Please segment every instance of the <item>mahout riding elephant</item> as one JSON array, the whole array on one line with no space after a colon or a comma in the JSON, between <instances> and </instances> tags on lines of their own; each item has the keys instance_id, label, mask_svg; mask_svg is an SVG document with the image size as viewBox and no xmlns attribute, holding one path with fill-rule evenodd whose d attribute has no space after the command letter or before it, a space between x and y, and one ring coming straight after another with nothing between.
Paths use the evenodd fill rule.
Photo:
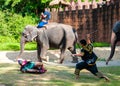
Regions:
<instances>
[{"instance_id":1,"label":"mahout riding elephant","mask_svg":"<svg viewBox=\"0 0 120 86\"><path fill-rule=\"evenodd\" d=\"M114 25L112 30L111 39L111 50L110 55L107 60L106 63L107 65L108 63L112 58L114 54L116 45L119 40L120 42L120 21L117 21Z\"/></svg>"},{"instance_id":2,"label":"mahout riding elephant","mask_svg":"<svg viewBox=\"0 0 120 86\"><path fill-rule=\"evenodd\" d=\"M22 34L20 42L20 47L21 47L19 55L18 54L17 58L20 58L24 50L24 47L27 42L30 42L34 40L35 39L37 43L37 56L39 61L42 61L42 58L44 58L46 53L49 48L55 48L60 49L60 59L59 63L63 63L64 58L64 54L67 48L71 53L75 54L76 52L76 50L75 45L78 39L78 36L76 31L72 26L64 24L58 23L50 23L46 25L46 29L39 29L34 26L28 25L27 25L22 33ZM73 61L71 62L78 62L78 58L77 57L73 57Z\"/></svg>"}]
</instances>

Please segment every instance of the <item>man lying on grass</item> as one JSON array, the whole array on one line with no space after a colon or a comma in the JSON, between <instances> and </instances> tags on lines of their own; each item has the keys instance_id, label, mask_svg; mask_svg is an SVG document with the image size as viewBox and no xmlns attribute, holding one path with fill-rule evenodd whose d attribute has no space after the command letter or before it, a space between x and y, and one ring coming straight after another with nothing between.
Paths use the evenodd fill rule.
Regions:
<instances>
[{"instance_id":1,"label":"man lying on grass","mask_svg":"<svg viewBox=\"0 0 120 86\"><path fill-rule=\"evenodd\" d=\"M18 63L20 66L20 71L24 73L26 72L27 73L39 73L37 74L45 73L47 70L43 67L43 63L41 62L35 62L21 59L18 59Z\"/></svg>"}]
</instances>

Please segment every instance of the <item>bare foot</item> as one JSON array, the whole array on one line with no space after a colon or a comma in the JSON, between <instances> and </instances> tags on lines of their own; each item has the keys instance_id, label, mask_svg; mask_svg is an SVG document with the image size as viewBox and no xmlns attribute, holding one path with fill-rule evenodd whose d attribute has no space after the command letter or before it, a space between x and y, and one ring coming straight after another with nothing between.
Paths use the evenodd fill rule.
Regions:
<instances>
[{"instance_id":1,"label":"bare foot","mask_svg":"<svg viewBox=\"0 0 120 86\"><path fill-rule=\"evenodd\" d=\"M108 77L104 76L104 78L106 81L107 82L111 81L110 80Z\"/></svg>"},{"instance_id":2,"label":"bare foot","mask_svg":"<svg viewBox=\"0 0 120 86\"><path fill-rule=\"evenodd\" d=\"M49 62L49 56L45 57L47 58L43 58L41 59L47 62Z\"/></svg>"},{"instance_id":3,"label":"bare foot","mask_svg":"<svg viewBox=\"0 0 120 86\"><path fill-rule=\"evenodd\" d=\"M47 62L49 62L49 56L47 56L46 59Z\"/></svg>"},{"instance_id":4,"label":"bare foot","mask_svg":"<svg viewBox=\"0 0 120 86\"><path fill-rule=\"evenodd\" d=\"M79 75L76 75L75 78L77 80L80 78Z\"/></svg>"}]
</instances>

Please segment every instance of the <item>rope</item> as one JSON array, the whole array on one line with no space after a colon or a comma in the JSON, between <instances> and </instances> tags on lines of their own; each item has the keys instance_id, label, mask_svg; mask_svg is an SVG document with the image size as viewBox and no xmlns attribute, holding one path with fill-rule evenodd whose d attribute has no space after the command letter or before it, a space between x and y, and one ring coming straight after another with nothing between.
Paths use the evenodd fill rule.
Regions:
<instances>
[{"instance_id":1,"label":"rope","mask_svg":"<svg viewBox=\"0 0 120 86\"><path fill-rule=\"evenodd\" d=\"M92 34L98 31L99 30L95 30L95 31L88 33L91 34ZM93 41L92 36L90 40L93 44Z\"/></svg>"},{"instance_id":2,"label":"rope","mask_svg":"<svg viewBox=\"0 0 120 86\"><path fill-rule=\"evenodd\" d=\"M91 34L92 34L98 31L99 30L95 30L95 31L88 33ZM80 45L77 43L78 48L81 49ZM94 42L92 41L91 41L92 43Z\"/></svg>"},{"instance_id":3,"label":"rope","mask_svg":"<svg viewBox=\"0 0 120 86\"><path fill-rule=\"evenodd\" d=\"M90 33L88 34L92 34L98 31L99 30L96 30Z\"/></svg>"}]
</instances>

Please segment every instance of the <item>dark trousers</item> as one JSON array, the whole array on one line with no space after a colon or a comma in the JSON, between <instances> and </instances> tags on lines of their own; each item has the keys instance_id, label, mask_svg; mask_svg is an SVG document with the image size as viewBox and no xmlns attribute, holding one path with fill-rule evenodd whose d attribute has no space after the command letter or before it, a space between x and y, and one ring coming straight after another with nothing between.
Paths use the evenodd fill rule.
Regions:
<instances>
[{"instance_id":1,"label":"dark trousers","mask_svg":"<svg viewBox=\"0 0 120 86\"><path fill-rule=\"evenodd\" d=\"M46 24L48 24L48 22L45 22L41 21L41 23L40 21L37 27L37 28L41 28Z\"/></svg>"},{"instance_id":2,"label":"dark trousers","mask_svg":"<svg viewBox=\"0 0 120 86\"><path fill-rule=\"evenodd\" d=\"M96 64L90 66L84 61L82 61L76 64L76 69L83 70L81 69L86 69L92 73L92 74L96 75L97 72L98 74L98 70Z\"/></svg>"}]
</instances>

